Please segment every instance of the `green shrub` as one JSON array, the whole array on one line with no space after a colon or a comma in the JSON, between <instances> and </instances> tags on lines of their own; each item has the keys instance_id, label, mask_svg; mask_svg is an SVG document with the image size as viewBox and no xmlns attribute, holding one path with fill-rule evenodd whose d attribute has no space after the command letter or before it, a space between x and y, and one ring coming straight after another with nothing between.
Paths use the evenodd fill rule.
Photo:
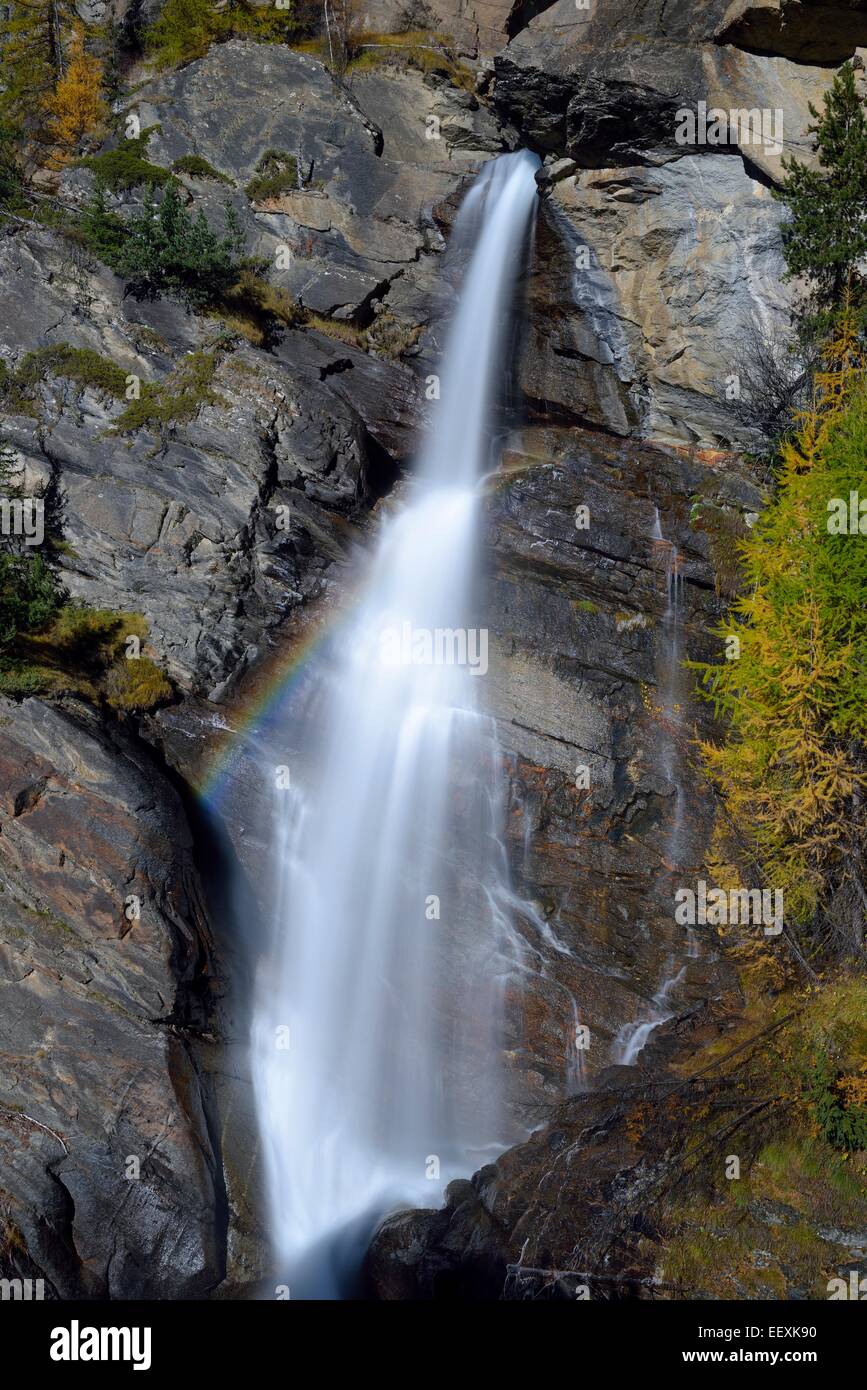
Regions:
<instances>
[{"instance_id":1,"label":"green shrub","mask_svg":"<svg viewBox=\"0 0 867 1390\"><path fill-rule=\"evenodd\" d=\"M150 710L172 698L173 691L170 683L156 664L149 657L141 656L135 660L123 660L115 663L108 673L105 684L105 691L108 702L115 709L130 712L139 712Z\"/></svg>"},{"instance_id":2,"label":"green shrub","mask_svg":"<svg viewBox=\"0 0 867 1390\"><path fill-rule=\"evenodd\" d=\"M399 321L388 309L377 314L366 334L366 346L394 360L399 360L416 346L421 332L421 325L409 325Z\"/></svg>"},{"instance_id":3,"label":"green shrub","mask_svg":"<svg viewBox=\"0 0 867 1390\"><path fill-rule=\"evenodd\" d=\"M80 602L67 602L52 612L38 630L20 634L18 642L0 658L0 693L17 699L32 696L58 696L68 692L96 702L103 697L111 708L124 712L142 712L173 697L173 687L152 659L145 655L127 656L127 639L135 636L142 645L148 636L148 625L142 614L90 608Z\"/></svg>"},{"instance_id":4,"label":"green shrub","mask_svg":"<svg viewBox=\"0 0 867 1390\"><path fill-rule=\"evenodd\" d=\"M219 21L211 0L167 0L158 17L146 31L144 37L146 52L162 67L186 62L204 55L219 31Z\"/></svg>"},{"instance_id":5,"label":"green shrub","mask_svg":"<svg viewBox=\"0 0 867 1390\"><path fill-rule=\"evenodd\" d=\"M237 281L244 238L237 216L229 203L225 204L225 229L222 238L211 229L202 210L194 217L185 210L176 186L169 185L157 206L152 188L148 188L141 212L130 221L115 268L129 280L129 290L138 297L153 297L163 293L175 295L193 307L202 307L217 300Z\"/></svg>"},{"instance_id":6,"label":"green shrub","mask_svg":"<svg viewBox=\"0 0 867 1390\"><path fill-rule=\"evenodd\" d=\"M215 354L194 351L163 383L148 383L143 386L140 398L129 403L116 421L112 432L119 434L129 433L139 428L163 429L169 425L192 421L203 406L221 404L221 398L210 389L217 367Z\"/></svg>"},{"instance_id":7,"label":"green shrub","mask_svg":"<svg viewBox=\"0 0 867 1390\"><path fill-rule=\"evenodd\" d=\"M246 185L245 192L252 202L260 202L279 197L296 189L298 185L297 159L284 151L270 149L261 156L255 167L255 177Z\"/></svg>"},{"instance_id":8,"label":"green shrub","mask_svg":"<svg viewBox=\"0 0 867 1390\"><path fill-rule=\"evenodd\" d=\"M732 598L737 595L740 578L740 562L739 543L745 539L748 533L748 528L740 511L705 493L699 493L693 498L689 518L691 526L707 535L711 561L713 566L717 594ZM712 481L705 485L709 490L714 485Z\"/></svg>"},{"instance_id":9,"label":"green shrub","mask_svg":"<svg viewBox=\"0 0 867 1390\"><path fill-rule=\"evenodd\" d=\"M318 22L318 7L307 4L308 20L299 16L302 5L296 4L279 9L271 2L257 4L252 0L228 0L226 8L218 18L219 28L219 37L229 38L233 37L246 38L260 42L288 43L305 30Z\"/></svg>"},{"instance_id":10,"label":"green shrub","mask_svg":"<svg viewBox=\"0 0 867 1390\"><path fill-rule=\"evenodd\" d=\"M7 649L23 634L36 629L47 621L61 601L61 593L54 574L41 554L29 548L17 537L0 535L0 651ZM0 494L6 498L20 497L22 491L15 480L15 452L5 444L0 444Z\"/></svg>"},{"instance_id":11,"label":"green shrub","mask_svg":"<svg viewBox=\"0 0 867 1390\"><path fill-rule=\"evenodd\" d=\"M29 392L49 375L63 376L84 388L88 387L99 390L116 399L124 398L127 374L113 362L91 349L74 347L66 342L32 351L24 357L15 374L16 383L23 392Z\"/></svg>"},{"instance_id":12,"label":"green shrub","mask_svg":"<svg viewBox=\"0 0 867 1390\"><path fill-rule=\"evenodd\" d=\"M82 388L88 387L98 390L116 399L125 397L126 373L110 360L90 349L74 347L66 342L38 349L27 354L13 372L0 362L0 406L10 414L26 414L38 418L40 413L37 398L37 387L50 375L63 376Z\"/></svg>"},{"instance_id":13,"label":"green shrub","mask_svg":"<svg viewBox=\"0 0 867 1390\"><path fill-rule=\"evenodd\" d=\"M256 4L251 0L229 0L225 8L217 13L212 0L166 0L159 17L145 33L145 46L148 53L160 67L176 65L202 57L213 42L235 37L248 38L260 42L286 43L302 29L291 7L278 9L272 4Z\"/></svg>"},{"instance_id":14,"label":"green shrub","mask_svg":"<svg viewBox=\"0 0 867 1390\"><path fill-rule=\"evenodd\" d=\"M233 180L214 168L207 160L200 156L194 154L181 157L173 162L172 169L175 173L185 174L189 177L220 182L228 186L234 186Z\"/></svg>"},{"instance_id":15,"label":"green shrub","mask_svg":"<svg viewBox=\"0 0 867 1390\"><path fill-rule=\"evenodd\" d=\"M475 90L475 73L458 59L446 36L420 29L416 30L401 30L398 34L360 33L351 40L351 52L346 71L360 73L377 70L383 66L401 66L413 68L421 72L445 78L455 87L470 91Z\"/></svg>"},{"instance_id":16,"label":"green shrub","mask_svg":"<svg viewBox=\"0 0 867 1390\"><path fill-rule=\"evenodd\" d=\"M94 700L103 695L111 707L124 712L147 710L172 697L172 686L149 656L129 656L127 644L131 636L144 643L149 628L142 614L90 608L80 602L68 601L57 577L41 553L30 551L18 538L0 536L0 693L14 698L71 693ZM13 497L21 490L16 486L13 450L0 443L0 493ZM72 371L81 364L74 350L63 344L57 353L69 366L68 354L73 354ZM88 375L106 363L93 353L87 364ZM55 539L54 550L63 545Z\"/></svg>"},{"instance_id":17,"label":"green shrub","mask_svg":"<svg viewBox=\"0 0 867 1390\"><path fill-rule=\"evenodd\" d=\"M59 669L30 662L17 662L10 665L0 658L0 693L11 699L25 699L34 697L57 696L69 693L96 694L89 685L86 690L81 683Z\"/></svg>"},{"instance_id":18,"label":"green shrub","mask_svg":"<svg viewBox=\"0 0 867 1390\"><path fill-rule=\"evenodd\" d=\"M17 156L17 148L12 130L7 126L0 124L0 210L17 211L23 204L23 180Z\"/></svg>"},{"instance_id":19,"label":"green shrub","mask_svg":"<svg viewBox=\"0 0 867 1390\"><path fill-rule=\"evenodd\" d=\"M10 371L6 364L0 361L0 407L8 414L20 414L35 415L36 413L31 399L24 391L15 371Z\"/></svg>"},{"instance_id":20,"label":"green shrub","mask_svg":"<svg viewBox=\"0 0 867 1390\"><path fill-rule=\"evenodd\" d=\"M368 343L368 335L366 331L349 322L309 312L306 316L304 321L307 327L335 340L363 351L367 349Z\"/></svg>"},{"instance_id":21,"label":"green shrub","mask_svg":"<svg viewBox=\"0 0 867 1390\"><path fill-rule=\"evenodd\" d=\"M149 137L157 127L148 127L136 138L123 140L116 148L80 159L79 165L90 169L104 186L114 193L127 192L136 187L146 185L159 187L177 183L171 172L147 160L144 154Z\"/></svg>"},{"instance_id":22,"label":"green shrub","mask_svg":"<svg viewBox=\"0 0 867 1390\"><path fill-rule=\"evenodd\" d=\"M827 1054L822 1053L817 1058L810 1079L810 1096L814 1118L822 1137L834 1147L846 1151L867 1150L867 1104L846 1104L838 1085L840 1077Z\"/></svg>"},{"instance_id":23,"label":"green shrub","mask_svg":"<svg viewBox=\"0 0 867 1390\"><path fill-rule=\"evenodd\" d=\"M91 608L80 602L70 601L59 610L49 632L40 636L37 641L49 648L52 654L61 657L67 664L93 672L122 655L126 637L131 634L141 639L146 635L147 627L141 615L119 612L114 610Z\"/></svg>"},{"instance_id":24,"label":"green shrub","mask_svg":"<svg viewBox=\"0 0 867 1390\"><path fill-rule=\"evenodd\" d=\"M309 320L309 313L283 288L270 284L255 265L244 265L236 282L222 299L220 309L230 323L234 321L242 332L252 341L267 340L275 324L296 328Z\"/></svg>"}]
</instances>

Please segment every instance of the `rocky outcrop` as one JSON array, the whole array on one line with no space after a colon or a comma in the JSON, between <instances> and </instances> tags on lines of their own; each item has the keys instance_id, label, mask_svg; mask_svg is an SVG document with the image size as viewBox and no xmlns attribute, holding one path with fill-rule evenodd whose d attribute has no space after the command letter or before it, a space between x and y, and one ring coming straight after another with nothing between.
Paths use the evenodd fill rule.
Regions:
<instances>
[{"instance_id":1,"label":"rocky outcrop","mask_svg":"<svg viewBox=\"0 0 867 1390\"><path fill-rule=\"evenodd\" d=\"M780 210L770 195L785 156L809 159L810 103L819 104L832 74L830 69L796 63L779 50L756 54L719 37L724 5L643 7L640 18L625 3L578 9L568 0L561 0L537 15L496 58L492 100L526 140L548 157L540 181L548 197L538 238L546 269L531 287L532 319L524 370L526 393L542 407L619 433L711 449L748 443L731 405L731 380L739 377L750 337L774 338L786 332L790 292L781 284ZM727 113L721 143L714 143L700 117L701 110Z\"/></svg>"},{"instance_id":2,"label":"rocky outcrop","mask_svg":"<svg viewBox=\"0 0 867 1390\"><path fill-rule=\"evenodd\" d=\"M213 1004L210 935L189 827L177 795L142 747L118 728L107 728L81 707L60 711L30 699L17 706L3 699L0 720L3 798L0 807L0 1045L0 1261L5 1275L45 1279L46 1297L190 1297L204 1294L221 1280L225 1266L225 1199L218 1140L191 1042L205 1032Z\"/></svg>"},{"instance_id":3,"label":"rocky outcrop","mask_svg":"<svg viewBox=\"0 0 867 1390\"><path fill-rule=\"evenodd\" d=\"M531 319L523 375L525 391L539 409L586 421L623 435L630 434L668 444L690 444L705 449L727 448L744 440L744 427L731 406L731 384L743 372L745 346L753 329L770 338L787 332L789 298L781 283L780 212L769 191L730 156L690 156L663 166L577 172L556 182L544 204L538 232L540 269L530 284Z\"/></svg>"},{"instance_id":4,"label":"rocky outcrop","mask_svg":"<svg viewBox=\"0 0 867 1390\"><path fill-rule=\"evenodd\" d=\"M710 41L724 11L723 0L667 7L664 15L653 4L642 5L639 14L624 0L602 6L577 7L568 0L559 0L534 18L495 60L496 99L536 145L575 157L584 165L676 157L674 116L678 108L698 100L702 94L701 69L702 44Z\"/></svg>"},{"instance_id":5,"label":"rocky outcrop","mask_svg":"<svg viewBox=\"0 0 867 1390\"><path fill-rule=\"evenodd\" d=\"M455 42L462 53L472 58L486 59L501 49L509 37L525 21L524 12L529 8L519 0L425 0L424 8L432 20L435 29ZM423 13L422 7L409 0L365 0L364 13L367 28L392 34L408 21L406 17ZM545 5L545 0L530 0L532 14ZM419 27L418 17L413 27Z\"/></svg>"},{"instance_id":6,"label":"rocky outcrop","mask_svg":"<svg viewBox=\"0 0 867 1390\"><path fill-rule=\"evenodd\" d=\"M63 578L71 594L97 606L144 613L150 624L157 653L173 679L194 689L210 692L289 609L318 588L317 561L307 565L297 539L329 512L349 511L389 473L411 438L411 400L397 423L395 413L412 394L399 369L376 364L366 390L353 391L368 360L320 339L302 345L299 368L288 372L273 358L242 351L231 355L218 348L219 334L172 305L122 302L122 283L106 272L85 267L88 312L69 315L64 306L65 282L56 244L47 234L29 234L3 241L0 258L16 292L6 303L0 332L12 361L29 349L65 342L92 349L144 383L164 382L190 348L213 354L216 371L209 388L214 404L204 403L196 418L155 432L145 427L122 437L112 431L124 404L49 373L41 386L38 415L8 416L3 432L35 482L54 479L64 498ZM289 501L287 489L303 494L290 531L277 529L278 506ZM27 308L47 271L53 289L41 297L45 327L28 321ZM328 367L337 357L350 363L336 392L328 386ZM391 383L389 394L381 392L383 376Z\"/></svg>"},{"instance_id":7,"label":"rocky outcrop","mask_svg":"<svg viewBox=\"0 0 867 1390\"><path fill-rule=\"evenodd\" d=\"M381 1300L470 1301L511 1301L640 1296L643 1283L653 1283L643 1267L632 1262L633 1231L653 1230L653 1201L665 1170L665 1142L672 1143L675 1125L671 1124L662 1143L659 1130L652 1130L649 1144L624 1123L639 1087L622 1072L598 1077L595 1092L572 1097L535 1131L532 1137L474 1175L472 1180L458 1180L449 1185L443 1210L432 1212L400 1212L382 1222L369 1252L366 1271L373 1294ZM693 1045L717 1036L713 1019L694 1028L689 1019L684 1025ZM667 1040L669 1057L678 1049L674 1033ZM664 1039L656 1049L656 1066L666 1050Z\"/></svg>"},{"instance_id":8,"label":"rocky outcrop","mask_svg":"<svg viewBox=\"0 0 867 1390\"><path fill-rule=\"evenodd\" d=\"M135 112L144 130L156 126L148 143L148 157L166 167L184 156L199 155L230 182L228 196L248 230L248 250L272 267L272 281L315 312L347 318L385 306L391 284L405 275L437 238L424 210L451 191L457 174L477 166L478 159L504 147L496 124L475 98L441 83L426 85L418 75L371 76L354 81L351 90L335 82L319 62L285 49L235 41L213 47L204 59L147 83L136 93ZM299 190L256 204L243 193L263 155L271 149L292 157L299 172ZM196 200L217 216L227 195L226 187L211 180L195 181ZM278 247L289 252L278 264Z\"/></svg>"},{"instance_id":9,"label":"rocky outcrop","mask_svg":"<svg viewBox=\"0 0 867 1390\"><path fill-rule=\"evenodd\" d=\"M691 703L682 711L683 727L671 729L659 712L672 658L666 628L665 548L653 539L656 506L665 538L677 547L684 583L680 619L684 650L695 656L712 651L706 631L717 610L705 537L689 527L690 500L700 489L709 495L718 487L734 510L755 506L755 489L729 474L715 483L703 465L576 431L540 431L525 436L522 450L508 456L506 477L489 500L489 541L494 560L490 594L490 626L498 641L491 664L489 699L510 761L512 855L517 891L537 911L524 925L539 966L530 972L517 1013L514 1063L531 1079L526 1091L554 1096L568 1072L576 1018L590 1028L593 1041L582 1056L571 1058L583 1083L612 1060L614 1039L622 1027L642 1015L675 960L684 960L685 942L673 919L672 872L688 877L701 864L713 818L713 802L673 746L707 716ZM677 1003L684 1007L720 994L724 987L714 943L707 940L701 955L686 964ZM588 528L575 526L580 507L589 508Z\"/></svg>"},{"instance_id":10,"label":"rocky outcrop","mask_svg":"<svg viewBox=\"0 0 867 1390\"><path fill-rule=\"evenodd\" d=\"M765 1107L728 1094L700 1049L710 1047L717 1057L738 1050L725 1034L732 1021L707 1011L684 1016L658 1034L642 1069L611 1069L598 1077L593 1091L574 1096L548 1114L531 1138L472 1176L449 1184L443 1210L394 1213L381 1224L367 1258L366 1273L371 1294L384 1300L471 1301L617 1301L643 1299L823 1300L829 1296L829 1273L847 1287L850 1270L863 1271L866 1245L862 1198L846 1208L842 1223L829 1218L827 1180L813 1184L800 1169L789 1186L776 1158L799 1152L782 1137L765 1149L749 1119ZM714 1191L713 1174L723 1168L723 1152L734 1147L750 1176L742 1185L722 1180L726 1192ZM764 1114L765 1137L776 1124ZM683 1233L671 1244L672 1226Z\"/></svg>"},{"instance_id":11,"label":"rocky outcrop","mask_svg":"<svg viewBox=\"0 0 867 1390\"><path fill-rule=\"evenodd\" d=\"M825 70L798 65L783 57L762 57L716 41L726 10L724 0L709 0L704 4L642 5L638 14L627 0L580 9L568 0L558 0L530 23L495 59L495 101L530 141L540 149L567 155L585 167L657 163L682 157L686 144L677 114L684 109L696 111L700 102L730 110L758 108L782 112L780 127L764 140L732 123L727 144L774 177L779 170L778 139L787 154L801 154L809 115L807 101L820 93L829 80Z\"/></svg>"},{"instance_id":12,"label":"rocky outcrop","mask_svg":"<svg viewBox=\"0 0 867 1390\"><path fill-rule=\"evenodd\" d=\"M204 405L194 420L155 433L145 428L119 437L111 432L124 404L47 376L38 414L9 418L4 431L36 482L53 477L65 496L63 577L72 594L96 605L141 611L149 620L158 654L175 680L201 693L213 692L289 612L321 589L322 553L309 536L330 529L329 514L349 514L388 487L416 438L425 398L412 369L385 351L377 356L317 331L286 331L271 353L223 350L220 325L196 318L169 301L139 301L125 296L122 281L44 232L21 231L0 245L0 266L11 291L0 313L0 351L12 366L29 350L64 342L94 350L144 383L163 382L191 350L213 353L217 370L209 388L217 403ZM198 153L239 189L230 195L246 229L248 249L270 261L272 282L312 309L396 332L399 347L418 337L430 315L431 262L442 242L430 208L501 143L490 116L414 76L365 79L372 117L335 86L320 64L285 50L231 42L213 49L206 58L141 90L136 108L143 125L159 124L149 141L148 158L166 167L183 154ZM267 148L294 150L320 187L283 198L279 212L253 206L240 190ZM226 189L210 180L194 181L195 201L219 224ZM88 171L72 170L64 178L64 196L81 201L93 182ZM266 128L255 94L264 85L281 93ZM442 140L425 139L424 103L442 115ZM377 123L392 101L388 149L380 149ZM293 252L286 274L277 268L276 248L287 244ZM276 518L291 496L293 523L280 531Z\"/></svg>"},{"instance_id":13,"label":"rocky outcrop","mask_svg":"<svg viewBox=\"0 0 867 1390\"><path fill-rule=\"evenodd\" d=\"M850 57L856 48L867 44L867 9L862 0L853 0L840 4L830 3L826 0L731 0L716 35L717 41L764 53L777 54L799 62L839 63Z\"/></svg>"}]
</instances>

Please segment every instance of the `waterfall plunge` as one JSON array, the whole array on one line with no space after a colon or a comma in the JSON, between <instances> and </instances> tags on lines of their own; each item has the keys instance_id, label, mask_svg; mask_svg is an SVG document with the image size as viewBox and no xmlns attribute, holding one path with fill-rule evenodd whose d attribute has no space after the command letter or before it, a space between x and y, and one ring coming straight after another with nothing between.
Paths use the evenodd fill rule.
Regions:
<instances>
[{"instance_id":1,"label":"waterfall plunge","mask_svg":"<svg viewBox=\"0 0 867 1390\"><path fill-rule=\"evenodd\" d=\"M377 1218L397 1204L437 1205L450 1178L472 1172L505 1137L501 1113L500 1034L503 989L521 949L510 927L504 855L499 839L498 754L493 723L479 709L486 639L472 625L478 555L478 482L489 465L491 412L504 351L504 330L535 204L535 157L524 153L493 160L470 189L454 227L452 246L472 248L443 361L440 403L419 462L417 492L405 510L385 522L360 600L318 691L318 739L304 787L274 792L281 867L270 954L259 967L253 1011L252 1058L274 1247L300 1296L336 1296L327 1272L341 1241L365 1242ZM303 746L305 734L289 729L287 746Z\"/></svg>"}]
</instances>

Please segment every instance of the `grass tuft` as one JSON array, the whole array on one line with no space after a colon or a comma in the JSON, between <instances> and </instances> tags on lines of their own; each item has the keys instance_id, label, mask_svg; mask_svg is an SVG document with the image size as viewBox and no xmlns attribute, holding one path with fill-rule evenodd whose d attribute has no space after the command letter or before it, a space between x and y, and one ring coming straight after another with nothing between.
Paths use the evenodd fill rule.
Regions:
<instances>
[{"instance_id":1,"label":"grass tuft","mask_svg":"<svg viewBox=\"0 0 867 1390\"><path fill-rule=\"evenodd\" d=\"M175 173L188 175L188 177L219 182L231 187L235 186L234 181L230 178L214 168L208 161L201 156L193 154L176 159L172 165L172 169Z\"/></svg>"},{"instance_id":2,"label":"grass tuft","mask_svg":"<svg viewBox=\"0 0 867 1390\"><path fill-rule=\"evenodd\" d=\"M142 651L149 629L143 614L91 608L77 602L66 603L43 630L19 639L14 652L4 655L0 669L0 693L12 698L76 696L95 702L103 697L109 706L120 712L143 712L173 698L173 687L154 661ZM129 656L131 638L135 638L139 656Z\"/></svg>"},{"instance_id":3,"label":"grass tuft","mask_svg":"<svg viewBox=\"0 0 867 1390\"><path fill-rule=\"evenodd\" d=\"M298 186L298 168L296 158L284 151L269 149L260 158L255 167L255 177L246 185L245 192L252 202L262 203L296 190Z\"/></svg>"},{"instance_id":4,"label":"grass tuft","mask_svg":"<svg viewBox=\"0 0 867 1390\"><path fill-rule=\"evenodd\" d=\"M144 153L149 138L157 126L146 128L137 138L123 140L117 147L78 160L78 164L91 170L102 184L115 193L127 192L138 186L149 185L160 187L177 181L170 171L147 160Z\"/></svg>"},{"instance_id":5,"label":"grass tuft","mask_svg":"<svg viewBox=\"0 0 867 1390\"><path fill-rule=\"evenodd\" d=\"M223 399L210 388L218 365L215 354L199 351L189 354L163 382L143 384L139 399L130 401L115 422L111 434L127 434L144 427L154 430L161 430L169 425L187 423L193 420L204 406L224 404Z\"/></svg>"}]
</instances>

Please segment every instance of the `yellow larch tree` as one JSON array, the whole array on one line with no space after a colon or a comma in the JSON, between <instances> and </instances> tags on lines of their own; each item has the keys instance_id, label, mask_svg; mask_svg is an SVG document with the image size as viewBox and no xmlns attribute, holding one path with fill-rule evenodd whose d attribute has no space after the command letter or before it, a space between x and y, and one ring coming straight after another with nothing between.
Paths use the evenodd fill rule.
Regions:
<instances>
[{"instance_id":1,"label":"yellow larch tree","mask_svg":"<svg viewBox=\"0 0 867 1390\"><path fill-rule=\"evenodd\" d=\"M48 116L47 132L55 147L51 162L57 167L61 167L68 162L84 137L97 129L107 114L107 108L102 97L103 64L86 51L82 29L78 26L71 41L68 63L54 90L45 103Z\"/></svg>"}]
</instances>

